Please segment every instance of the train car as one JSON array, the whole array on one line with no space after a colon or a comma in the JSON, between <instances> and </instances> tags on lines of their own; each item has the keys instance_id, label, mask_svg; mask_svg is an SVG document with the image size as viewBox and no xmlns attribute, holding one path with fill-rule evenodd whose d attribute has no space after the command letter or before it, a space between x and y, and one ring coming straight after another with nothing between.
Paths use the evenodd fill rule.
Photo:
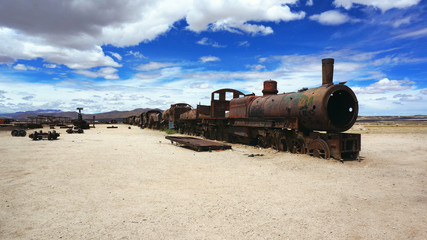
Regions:
<instances>
[{"instance_id":1,"label":"train car","mask_svg":"<svg viewBox=\"0 0 427 240\"><path fill-rule=\"evenodd\" d=\"M338 159L356 159L360 153L361 134L342 133L353 127L358 115L358 101L353 91L345 83L333 84L333 71L334 59L322 59L322 85L311 89L303 88L296 92L278 94L277 82L272 80L264 82L263 96L245 95L239 91L231 89L221 89L213 92L210 106L197 105L197 108L182 114L176 124L177 129L181 132L189 134L202 135L207 138L235 142L240 142L258 145L262 147L272 147L278 150L304 154L327 159L331 157ZM226 96L233 96L229 100Z\"/></svg>"},{"instance_id":2,"label":"train car","mask_svg":"<svg viewBox=\"0 0 427 240\"><path fill-rule=\"evenodd\" d=\"M153 129L160 129L161 127L162 116L162 112L159 110L149 110L149 111L142 113L142 123L145 127Z\"/></svg>"},{"instance_id":3,"label":"train car","mask_svg":"<svg viewBox=\"0 0 427 240\"><path fill-rule=\"evenodd\" d=\"M171 107L163 112L162 122L162 126L166 128L172 129L177 128L175 125L177 121L180 118L181 114L185 113L191 110L192 109L191 105L190 105L186 103L175 103L177 104L172 104Z\"/></svg>"}]
</instances>

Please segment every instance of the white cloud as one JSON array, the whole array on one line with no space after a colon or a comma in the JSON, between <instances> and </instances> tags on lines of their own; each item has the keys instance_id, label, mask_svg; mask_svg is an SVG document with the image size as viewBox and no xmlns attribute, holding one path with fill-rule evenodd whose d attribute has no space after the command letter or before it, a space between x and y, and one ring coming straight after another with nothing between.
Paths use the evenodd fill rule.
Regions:
<instances>
[{"instance_id":1,"label":"white cloud","mask_svg":"<svg viewBox=\"0 0 427 240\"><path fill-rule=\"evenodd\" d=\"M121 61L122 60L122 56L119 54L114 52L110 52L110 54L114 56L117 60Z\"/></svg>"},{"instance_id":2,"label":"white cloud","mask_svg":"<svg viewBox=\"0 0 427 240\"><path fill-rule=\"evenodd\" d=\"M404 90L409 89L412 87L410 85L416 84L414 82L407 80L389 80L388 78L384 78L368 86L364 87L354 87L353 89L355 93L362 94L374 94L383 93L391 91L400 91Z\"/></svg>"},{"instance_id":3,"label":"white cloud","mask_svg":"<svg viewBox=\"0 0 427 240\"><path fill-rule=\"evenodd\" d=\"M138 69L136 70L145 71L150 71L159 69L172 66L174 65L173 63L161 62L150 62L146 64L142 64L136 68Z\"/></svg>"},{"instance_id":4,"label":"white cloud","mask_svg":"<svg viewBox=\"0 0 427 240\"><path fill-rule=\"evenodd\" d=\"M23 64L16 64L13 68L13 69L23 71L31 70L35 70L37 69L31 66L27 66Z\"/></svg>"},{"instance_id":5,"label":"white cloud","mask_svg":"<svg viewBox=\"0 0 427 240\"><path fill-rule=\"evenodd\" d=\"M140 53L141 52L137 51L133 52L135 51L130 51L125 55L128 56L132 56L136 58L145 58L145 56Z\"/></svg>"},{"instance_id":6,"label":"white cloud","mask_svg":"<svg viewBox=\"0 0 427 240\"><path fill-rule=\"evenodd\" d=\"M40 10L34 8L34 4L24 4L20 1L9 1L0 5L0 16L21 16L17 18L2 18L2 27L0 27L0 61L8 63L21 59L28 60L40 58L55 64L63 64L72 69L89 69L95 67L121 67L118 63L102 51L101 46L108 45L119 47L134 46L142 42L150 41L169 31L177 21L184 19L189 23L187 29L196 32L209 31L226 31L259 35L273 34L273 28L260 23L298 20L306 17L304 12L292 12L288 5L297 3L299 0L254 0L249 2L242 0L197 0L160 0L156 1L148 0L105 0L100 3L96 1L61 1L41 0L36 3ZM29 24L24 18L40 24ZM111 54L120 61L121 55ZM137 52L133 54L142 57Z\"/></svg>"},{"instance_id":7,"label":"white cloud","mask_svg":"<svg viewBox=\"0 0 427 240\"><path fill-rule=\"evenodd\" d=\"M335 10L331 10L329 11L323 12L323 13L310 16L310 20L318 21L320 24L327 25L339 25L347 22L351 20L347 15Z\"/></svg>"},{"instance_id":8,"label":"white cloud","mask_svg":"<svg viewBox=\"0 0 427 240\"><path fill-rule=\"evenodd\" d=\"M53 69L57 67L57 65L55 64L43 64L43 67L48 68L49 68Z\"/></svg>"},{"instance_id":9,"label":"white cloud","mask_svg":"<svg viewBox=\"0 0 427 240\"><path fill-rule=\"evenodd\" d=\"M307 6L313 6L313 0L307 0L306 5Z\"/></svg>"},{"instance_id":10,"label":"white cloud","mask_svg":"<svg viewBox=\"0 0 427 240\"><path fill-rule=\"evenodd\" d=\"M27 69L27 67L23 64L16 64L13 68L16 70L26 71Z\"/></svg>"},{"instance_id":11,"label":"white cloud","mask_svg":"<svg viewBox=\"0 0 427 240\"><path fill-rule=\"evenodd\" d=\"M219 61L221 60L217 57L213 56L204 56L200 58L200 61L204 63L209 62L215 61Z\"/></svg>"},{"instance_id":12,"label":"white cloud","mask_svg":"<svg viewBox=\"0 0 427 240\"><path fill-rule=\"evenodd\" d=\"M237 45L243 47L249 47L250 45L251 44L247 41L240 41L242 42L238 42Z\"/></svg>"},{"instance_id":13,"label":"white cloud","mask_svg":"<svg viewBox=\"0 0 427 240\"><path fill-rule=\"evenodd\" d=\"M118 70L114 68L108 67L104 68L102 68L97 71L81 70L76 70L75 72L82 75L93 78L97 78L99 77L107 79L117 79L119 78L117 74L116 73Z\"/></svg>"},{"instance_id":14,"label":"white cloud","mask_svg":"<svg viewBox=\"0 0 427 240\"><path fill-rule=\"evenodd\" d=\"M410 95L411 94L397 94L392 97L394 98L399 98L399 101L404 102L418 101L422 100L422 97Z\"/></svg>"},{"instance_id":15,"label":"white cloud","mask_svg":"<svg viewBox=\"0 0 427 240\"><path fill-rule=\"evenodd\" d=\"M400 27L402 25L406 25L410 24L411 20L411 17L408 17L400 19L394 21L392 24L393 27L396 28Z\"/></svg>"},{"instance_id":16,"label":"white cloud","mask_svg":"<svg viewBox=\"0 0 427 240\"><path fill-rule=\"evenodd\" d=\"M263 35L270 34L274 31L269 27L258 24L249 24L248 21L253 21L257 22L262 21L274 22L285 21L289 21L301 19L305 17L305 13L303 12L293 13L286 4L293 4L299 1L297 0L280 1L278 0L269 0L265 1L259 0L250 1L250 2L242 0L234 0L230 1L220 0L213 1L209 0L201 0L199 1L194 1L193 5L186 16L187 23L189 24L188 29L197 32L206 31L204 30L210 29L214 31L223 30L234 32L243 32L251 34L259 34Z\"/></svg>"},{"instance_id":17,"label":"white cloud","mask_svg":"<svg viewBox=\"0 0 427 240\"><path fill-rule=\"evenodd\" d=\"M395 37L396 38L411 38L415 39L425 37L427 36L427 28L423 28L418 30L412 31L405 33L403 33Z\"/></svg>"},{"instance_id":18,"label":"white cloud","mask_svg":"<svg viewBox=\"0 0 427 240\"><path fill-rule=\"evenodd\" d=\"M368 6L370 6L381 9L384 12L390 9L395 8L405 8L413 6L418 4L421 0L334 0L333 4L338 7L343 7L348 10L353 7L354 4L358 4Z\"/></svg>"},{"instance_id":19,"label":"white cloud","mask_svg":"<svg viewBox=\"0 0 427 240\"><path fill-rule=\"evenodd\" d=\"M28 60L35 59L39 57L44 58L45 61L58 64L63 64L73 69L86 69L99 66L106 66L117 67L121 66L108 56L105 56L100 46L91 46L90 48L81 50L81 49L59 46L46 43L46 39L39 37L28 36L12 29L3 27L4 28L0 28L0 40L3 44L0 45L0 55L9 56L14 59L21 59Z\"/></svg>"},{"instance_id":20,"label":"white cloud","mask_svg":"<svg viewBox=\"0 0 427 240\"><path fill-rule=\"evenodd\" d=\"M420 90L420 93L424 95L427 95L427 89L424 89Z\"/></svg>"},{"instance_id":21,"label":"white cloud","mask_svg":"<svg viewBox=\"0 0 427 240\"><path fill-rule=\"evenodd\" d=\"M262 70L266 68L264 65L258 64L254 64L256 65L248 65L245 67L249 68L254 71L258 71Z\"/></svg>"},{"instance_id":22,"label":"white cloud","mask_svg":"<svg viewBox=\"0 0 427 240\"><path fill-rule=\"evenodd\" d=\"M224 45L220 45L219 43L209 39L210 38L205 37L200 40L196 42L197 44L201 45L210 46L218 48L222 48L227 46Z\"/></svg>"}]
</instances>

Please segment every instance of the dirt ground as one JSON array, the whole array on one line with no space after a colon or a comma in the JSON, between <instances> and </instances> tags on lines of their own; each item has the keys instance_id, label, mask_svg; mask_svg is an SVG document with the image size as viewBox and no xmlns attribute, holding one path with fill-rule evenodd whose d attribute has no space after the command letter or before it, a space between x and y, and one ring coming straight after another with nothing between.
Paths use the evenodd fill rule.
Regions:
<instances>
[{"instance_id":1,"label":"dirt ground","mask_svg":"<svg viewBox=\"0 0 427 240\"><path fill-rule=\"evenodd\" d=\"M197 152L172 145L162 132L119 125L118 129L107 129L105 124L80 134L66 134L64 129L56 129L62 134L58 141L32 141L27 137L12 137L9 131L0 131L0 239L427 239L427 196L426 192L427 148L427 124L387 124L367 123L355 125L351 131L362 133L361 162L355 161L342 163L334 160L326 160L237 144L232 144L232 150L207 152ZM263 156L248 157L249 154L263 154Z\"/></svg>"}]
</instances>

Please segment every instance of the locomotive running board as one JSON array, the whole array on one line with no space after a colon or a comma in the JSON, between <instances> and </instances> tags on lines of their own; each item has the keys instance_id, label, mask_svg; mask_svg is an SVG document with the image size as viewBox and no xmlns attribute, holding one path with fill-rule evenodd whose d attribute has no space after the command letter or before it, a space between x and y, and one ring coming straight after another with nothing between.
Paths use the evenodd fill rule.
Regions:
<instances>
[{"instance_id":1,"label":"locomotive running board","mask_svg":"<svg viewBox=\"0 0 427 240\"><path fill-rule=\"evenodd\" d=\"M165 138L171 141L172 145L175 142L182 145L187 146L192 149L201 152L199 151L203 151L220 150L231 149L231 146L220 143L215 142L196 138L190 137L189 137L188 137L166 136Z\"/></svg>"}]
</instances>

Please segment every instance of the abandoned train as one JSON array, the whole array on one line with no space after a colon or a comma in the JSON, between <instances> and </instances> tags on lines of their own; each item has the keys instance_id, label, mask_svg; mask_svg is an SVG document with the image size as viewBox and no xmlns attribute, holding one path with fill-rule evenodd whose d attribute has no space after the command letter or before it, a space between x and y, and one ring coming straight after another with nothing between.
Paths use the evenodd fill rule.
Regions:
<instances>
[{"instance_id":1,"label":"abandoned train","mask_svg":"<svg viewBox=\"0 0 427 240\"><path fill-rule=\"evenodd\" d=\"M311 89L303 88L296 92L278 94L277 81L269 80L264 82L263 96L256 96L252 94L246 95L235 89L220 89L212 93L210 105L199 105L193 110L190 105L184 103L174 104L161 115L152 120L160 123L155 124L156 128L167 127L176 129L181 133L203 136L208 139L212 139L251 144L256 144L262 147L271 147L278 150L304 154L327 159L331 157L339 160L344 159L356 159L359 155L361 140L360 134L343 133L354 125L358 115L358 101L353 91L345 83L333 84L333 74L334 58L322 59L322 85Z\"/></svg>"},{"instance_id":2,"label":"abandoned train","mask_svg":"<svg viewBox=\"0 0 427 240\"><path fill-rule=\"evenodd\" d=\"M304 88L296 92L277 94L277 82L272 80L264 82L263 96L246 95L235 89L221 89L212 93L210 106L199 105L195 108L182 113L178 119L168 119L174 121L172 125L182 133L201 135L209 139L213 139L254 144L264 147L272 147L278 150L296 153L306 153L316 157L342 159L354 159L358 157L361 139L359 134L342 133L352 127L358 117L358 101L353 91L343 83L333 84L333 59L322 59L322 86L309 89ZM232 100L227 100L226 96L232 94Z\"/></svg>"}]
</instances>

